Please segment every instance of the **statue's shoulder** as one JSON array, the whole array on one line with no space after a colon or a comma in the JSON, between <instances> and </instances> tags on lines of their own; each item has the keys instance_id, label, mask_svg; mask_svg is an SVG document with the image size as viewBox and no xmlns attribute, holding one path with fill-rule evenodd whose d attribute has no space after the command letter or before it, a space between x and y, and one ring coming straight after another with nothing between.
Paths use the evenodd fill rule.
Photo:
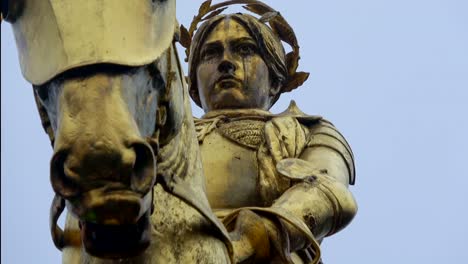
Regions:
<instances>
[{"instance_id":1,"label":"statue's shoulder","mask_svg":"<svg viewBox=\"0 0 468 264\"><path fill-rule=\"evenodd\" d=\"M305 113L299 108L294 100L291 101L287 109L281 113L274 116L278 118L285 117L290 117L294 118L302 125L310 129L316 130L322 127L327 127L331 128L336 129L332 122L319 115L310 115Z\"/></svg>"},{"instance_id":2,"label":"statue's shoulder","mask_svg":"<svg viewBox=\"0 0 468 264\"><path fill-rule=\"evenodd\" d=\"M283 112L277 115L277 118L291 117L295 118L307 134L307 138L306 147L324 146L334 150L342 156L348 167L350 174L349 184L353 185L355 181L355 176L354 155L349 144L345 138L331 122L318 115L308 115L300 110L294 101L291 101L289 107Z\"/></svg>"},{"instance_id":3,"label":"statue's shoulder","mask_svg":"<svg viewBox=\"0 0 468 264\"><path fill-rule=\"evenodd\" d=\"M281 113L277 114L274 118L281 118L288 117L295 118L298 122L307 127L315 126L323 121L324 121L328 122L321 116L317 115L309 115L305 113L299 108L294 100L291 100L291 101L287 109Z\"/></svg>"}]
</instances>

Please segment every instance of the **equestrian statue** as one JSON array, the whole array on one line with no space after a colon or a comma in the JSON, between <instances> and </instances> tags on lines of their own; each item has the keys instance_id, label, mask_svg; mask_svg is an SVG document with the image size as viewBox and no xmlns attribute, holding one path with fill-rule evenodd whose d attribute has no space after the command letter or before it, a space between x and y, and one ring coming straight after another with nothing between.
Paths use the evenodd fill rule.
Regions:
<instances>
[{"instance_id":1,"label":"equestrian statue","mask_svg":"<svg viewBox=\"0 0 468 264\"><path fill-rule=\"evenodd\" d=\"M98 1L2 0L2 18L13 26L22 73L31 84L42 124L53 146L50 168L50 180L55 194L50 211L50 230L55 246L62 251L64 263L321 263L320 244L324 237L334 234L349 224L357 212L357 204L348 188L355 180L354 156L348 143L332 123L319 116L305 115L293 101L283 113L273 114L269 110L282 94L303 85L309 74L297 71L300 48L294 32L280 12L257 0L233 0L212 4L211 0L203 2L189 27L177 25L174 0L104 0ZM185 47L189 68L188 77L184 76L175 42ZM189 97L206 112L201 118L193 118ZM223 13L229 6L240 4L250 13ZM68 212L64 229L58 226L57 221L66 206ZM290 45L291 52L286 53L284 45Z\"/></svg>"}]
</instances>

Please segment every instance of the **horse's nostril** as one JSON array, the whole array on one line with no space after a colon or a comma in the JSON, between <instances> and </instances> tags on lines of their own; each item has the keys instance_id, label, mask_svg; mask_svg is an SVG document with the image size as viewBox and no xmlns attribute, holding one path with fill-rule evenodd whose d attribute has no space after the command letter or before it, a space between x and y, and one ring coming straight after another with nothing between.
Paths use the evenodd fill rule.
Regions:
<instances>
[{"instance_id":1,"label":"horse's nostril","mask_svg":"<svg viewBox=\"0 0 468 264\"><path fill-rule=\"evenodd\" d=\"M147 143L142 142L132 144L132 148L135 150L136 158L133 169L133 174L131 178L131 188L138 193L145 194L149 192L153 186L155 182L156 178L156 165L155 158L153 152L151 148Z\"/></svg>"},{"instance_id":2,"label":"horse's nostril","mask_svg":"<svg viewBox=\"0 0 468 264\"><path fill-rule=\"evenodd\" d=\"M106 187L109 191L112 183L120 183L128 186L134 191L140 194L145 195L149 192L155 183L156 173L156 164L153 152L149 144L141 140L133 143L128 146L129 149L115 149L111 152L105 152L96 150L83 153L71 153L65 150L57 151L52 158L51 163L51 181L54 191L67 199L78 196L83 191L89 191L95 188ZM130 151L131 155L125 154Z\"/></svg>"},{"instance_id":3,"label":"horse's nostril","mask_svg":"<svg viewBox=\"0 0 468 264\"><path fill-rule=\"evenodd\" d=\"M50 172L51 182L52 186L55 192L59 194L65 198L69 198L78 195L79 191L78 184L71 178L66 175L64 165L69 152L66 151L60 151L55 153L51 161L50 169L51 173Z\"/></svg>"}]
</instances>

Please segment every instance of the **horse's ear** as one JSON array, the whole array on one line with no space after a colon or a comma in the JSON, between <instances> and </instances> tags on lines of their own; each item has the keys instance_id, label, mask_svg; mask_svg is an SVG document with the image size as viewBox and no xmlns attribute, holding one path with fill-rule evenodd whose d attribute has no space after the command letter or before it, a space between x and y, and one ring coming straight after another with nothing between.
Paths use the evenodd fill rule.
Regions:
<instances>
[{"instance_id":1,"label":"horse's ear","mask_svg":"<svg viewBox=\"0 0 468 264\"><path fill-rule=\"evenodd\" d=\"M2 0L1 3L1 19L11 23L14 23L18 17L22 14L24 7L25 1L23 0Z\"/></svg>"},{"instance_id":2,"label":"horse's ear","mask_svg":"<svg viewBox=\"0 0 468 264\"><path fill-rule=\"evenodd\" d=\"M54 146L55 138L54 132L48 115L46 110L41 101L38 94L38 88L40 87L34 86L33 93L34 93L34 97L36 104L40 117L42 126L46 133L49 137L51 144L52 148Z\"/></svg>"},{"instance_id":3,"label":"horse's ear","mask_svg":"<svg viewBox=\"0 0 468 264\"><path fill-rule=\"evenodd\" d=\"M184 110L183 74L181 72L181 68L179 65L177 51L173 43L160 60L158 64L162 67L161 71L165 73L164 79L165 81L165 88L162 96L160 96L158 114L156 120L157 120L155 133L159 133L159 141L160 145L164 145L170 141L177 133L180 129L182 125L185 113Z\"/></svg>"}]
</instances>

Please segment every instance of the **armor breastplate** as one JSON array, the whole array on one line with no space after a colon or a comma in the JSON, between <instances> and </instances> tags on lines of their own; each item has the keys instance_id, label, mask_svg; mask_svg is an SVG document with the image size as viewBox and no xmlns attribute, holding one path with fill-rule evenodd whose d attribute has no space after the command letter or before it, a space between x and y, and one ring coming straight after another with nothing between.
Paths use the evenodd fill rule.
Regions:
<instances>
[{"instance_id":1,"label":"armor breastplate","mask_svg":"<svg viewBox=\"0 0 468 264\"><path fill-rule=\"evenodd\" d=\"M257 150L259 146L264 140L263 131L264 125L264 121L254 120L241 120L220 124L213 131L206 135L200 147L207 186L207 193L210 204L214 208L236 208L246 206L250 206L261 205L261 200L258 191L258 171Z\"/></svg>"}]
</instances>

